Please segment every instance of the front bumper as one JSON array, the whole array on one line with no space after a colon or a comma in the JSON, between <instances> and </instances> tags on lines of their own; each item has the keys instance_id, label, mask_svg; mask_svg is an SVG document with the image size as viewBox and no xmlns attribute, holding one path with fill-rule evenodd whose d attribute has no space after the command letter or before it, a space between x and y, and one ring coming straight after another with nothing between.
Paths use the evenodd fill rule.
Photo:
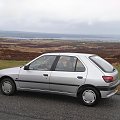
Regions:
<instances>
[{"instance_id":1,"label":"front bumper","mask_svg":"<svg viewBox=\"0 0 120 120\"><path fill-rule=\"evenodd\" d=\"M115 84L110 86L100 86L96 87L100 90L101 96L101 98L107 98L115 94L115 92L116 94L118 90L115 88L120 84L120 80L117 80L119 81Z\"/></svg>"}]
</instances>

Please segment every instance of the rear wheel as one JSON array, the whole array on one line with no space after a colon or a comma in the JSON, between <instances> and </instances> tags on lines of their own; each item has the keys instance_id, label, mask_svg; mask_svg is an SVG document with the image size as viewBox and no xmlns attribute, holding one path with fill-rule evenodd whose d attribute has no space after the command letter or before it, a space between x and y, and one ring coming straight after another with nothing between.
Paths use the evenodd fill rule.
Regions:
<instances>
[{"instance_id":1,"label":"rear wheel","mask_svg":"<svg viewBox=\"0 0 120 120\"><path fill-rule=\"evenodd\" d=\"M100 95L98 91L93 87L84 87L80 92L78 96L78 97L84 105L89 106L93 106L97 104L100 98Z\"/></svg>"},{"instance_id":2,"label":"rear wheel","mask_svg":"<svg viewBox=\"0 0 120 120\"><path fill-rule=\"evenodd\" d=\"M1 92L5 95L10 95L14 94L14 93L16 89L15 83L13 82L14 81L9 78L3 78L3 80L1 82L0 86Z\"/></svg>"}]
</instances>

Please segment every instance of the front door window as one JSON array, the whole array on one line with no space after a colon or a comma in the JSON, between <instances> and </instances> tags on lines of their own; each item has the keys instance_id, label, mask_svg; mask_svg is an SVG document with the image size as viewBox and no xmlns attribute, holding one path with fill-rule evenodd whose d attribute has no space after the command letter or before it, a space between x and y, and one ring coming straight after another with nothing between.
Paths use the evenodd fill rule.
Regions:
<instances>
[{"instance_id":1,"label":"front door window","mask_svg":"<svg viewBox=\"0 0 120 120\"><path fill-rule=\"evenodd\" d=\"M50 71L51 68L54 61L56 57L57 56L44 55L46 56L43 56L34 61L29 65L29 69L32 70L46 71Z\"/></svg>"}]
</instances>

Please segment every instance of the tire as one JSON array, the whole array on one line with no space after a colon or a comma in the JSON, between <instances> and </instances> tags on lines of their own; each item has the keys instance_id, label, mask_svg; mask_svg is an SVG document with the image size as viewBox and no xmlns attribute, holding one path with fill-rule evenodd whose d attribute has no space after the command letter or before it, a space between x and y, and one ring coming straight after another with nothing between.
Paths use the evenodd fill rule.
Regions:
<instances>
[{"instance_id":1,"label":"tire","mask_svg":"<svg viewBox=\"0 0 120 120\"><path fill-rule=\"evenodd\" d=\"M84 89L83 87L78 95L78 97L81 101L83 105L89 106L93 106L97 104L98 104L98 103L100 99L100 93L93 87L84 87Z\"/></svg>"},{"instance_id":2,"label":"tire","mask_svg":"<svg viewBox=\"0 0 120 120\"><path fill-rule=\"evenodd\" d=\"M0 84L0 87L1 91L4 95L8 95L9 96L14 94L16 90L16 88L15 84L12 79L8 78L3 78Z\"/></svg>"}]
</instances>

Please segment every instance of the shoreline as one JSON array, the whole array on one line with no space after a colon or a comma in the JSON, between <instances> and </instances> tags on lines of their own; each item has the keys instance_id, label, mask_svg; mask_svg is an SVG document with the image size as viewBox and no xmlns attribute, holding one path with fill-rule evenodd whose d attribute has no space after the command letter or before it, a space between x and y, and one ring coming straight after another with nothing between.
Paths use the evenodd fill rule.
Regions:
<instances>
[{"instance_id":1,"label":"shoreline","mask_svg":"<svg viewBox=\"0 0 120 120\"><path fill-rule=\"evenodd\" d=\"M76 39L66 38L68 39L64 38L26 38L12 37L0 37L0 40L5 40L3 39L8 40L13 40L18 41L16 40L29 41L34 41L47 40L60 41L70 41L77 42L75 41L82 42L89 42L102 43L100 42L105 43L120 43L120 40L109 40L111 39L103 40L99 39L101 38L97 39L93 38L94 39L90 38L92 39L87 38L89 39L85 38L87 39L80 38Z\"/></svg>"}]
</instances>

